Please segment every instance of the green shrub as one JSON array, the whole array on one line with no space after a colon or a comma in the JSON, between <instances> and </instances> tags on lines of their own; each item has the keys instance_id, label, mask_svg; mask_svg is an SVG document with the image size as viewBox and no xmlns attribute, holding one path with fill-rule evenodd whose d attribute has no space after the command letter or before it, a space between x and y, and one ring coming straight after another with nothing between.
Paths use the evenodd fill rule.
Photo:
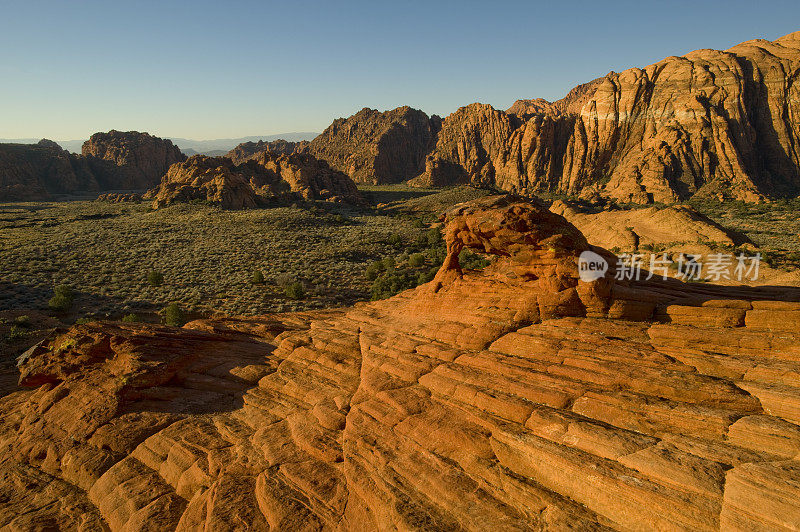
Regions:
<instances>
[{"instance_id":1,"label":"green shrub","mask_svg":"<svg viewBox=\"0 0 800 532\"><path fill-rule=\"evenodd\" d=\"M122 323L123 322L130 323L137 323L142 321L140 317L137 315L133 313L129 313L121 318Z\"/></svg>"},{"instance_id":2,"label":"green shrub","mask_svg":"<svg viewBox=\"0 0 800 532\"><path fill-rule=\"evenodd\" d=\"M366 278L370 281L374 281L385 268L382 261L376 261L371 264L366 268L365 273Z\"/></svg>"},{"instance_id":3,"label":"green shrub","mask_svg":"<svg viewBox=\"0 0 800 532\"><path fill-rule=\"evenodd\" d=\"M432 247L433 246L437 246L441 244L443 240L440 229L436 228L432 228L426 233L427 241L428 245Z\"/></svg>"},{"instance_id":4,"label":"green shrub","mask_svg":"<svg viewBox=\"0 0 800 532\"><path fill-rule=\"evenodd\" d=\"M305 291L302 283L298 282L294 282L285 287L285 294L287 298L292 299L299 300L305 298Z\"/></svg>"},{"instance_id":5,"label":"green shrub","mask_svg":"<svg viewBox=\"0 0 800 532\"><path fill-rule=\"evenodd\" d=\"M484 268L490 264L491 262L486 258L466 250L463 250L459 255L459 264L463 269L474 270L479 270Z\"/></svg>"},{"instance_id":6,"label":"green shrub","mask_svg":"<svg viewBox=\"0 0 800 532\"><path fill-rule=\"evenodd\" d=\"M409 257L408 262L409 266L416 268L420 267L424 265L426 261L425 255L421 253L414 253Z\"/></svg>"},{"instance_id":7,"label":"green shrub","mask_svg":"<svg viewBox=\"0 0 800 532\"><path fill-rule=\"evenodd\" d=\"M387 271L391 271L395 269L396 267L396 261L394 257L389 256L389 257L384 258L382 262L383 266L383 269Z\"/></svg>"},{"instance_id":8,"label":"green shrub","mask_svg":"<svg viewBox=\"0 0 800 532\"><path fill-rule=\"evenodd\" d=\"M156 271L150 271L147 276L147 282L153 287L157 287L163 284L164 280L164 276L163 273Z\"/></svg>"},{"instance_id":9,"label":"green shrub","mask_svg":"<svg viewBox=\"0 0 800 532\"><path fill-rule=\"evenodd\" d=\"M59 285L54 288L54 296L49 300L48 305L50 309L60 312L66 312L71 308L74 300L74 293L69 285Z\"/></svg>"},{"instance_id":10,"label":"green shrub","mask_svg":"<svg viewBox=\"0 0 800 532\"><path fill-rule=\"evenodd\" d=\"M183 311L177 303L170 303L164 310L164 323L169 326L180 327L186 323L186 319Z\"/></svg>"},{"instance_id":11,"label":"green shrub","mask_svg":"<svg viewBox=\"0 0 800 532\"><path fill-rule=\"evenodd\" d=\"M14 325L10 329L6 336L7 340L17 340L25 338L27 336L28 332L18 326Z\"/></svg>"},{"instance_id":12,"label":"green shrub","mask_svg":"<svg viewBox=\"0 0 800 532\"><path fill-rule=\"evenodd\" d=\"M263 284L265 283L265 279L263 274L260 270L256 270L252 275L251 279L251 283L254 284Z\"/></svg>"},{"instance_id":13,"label":"green shrub","mask_svg":"<svg viewBox=\"0 0 800 532\"><path fill-rule=\"evenodd\" d=\"M31 325L29 316L25 315L21 315L16 317L14 321L16 325L23 327L30 327Z\"/></svg>"},{"instance_id":14,"label":"green shrub","mask_svg":"<svg viewBox=\"0 0 800 532\"><path fill-rule=\"evenodd\" d=\"M403 237L399 234L397 233L393 233L388 237L387 242L391 245L395 247L399 247L403 245L404 241Z\"/></svg>"},{"instance_id":15,"label":"green shrub","mask_svg":"<svg viewBox=\"0 0 800 532\"><path fill-rule=\"evenodd\" d=\"M83 317L78 319L77 319L75 323L78 324L84 324L91 323L97 321L96 319L87 317Z\"/></svg>"}]
</instances>

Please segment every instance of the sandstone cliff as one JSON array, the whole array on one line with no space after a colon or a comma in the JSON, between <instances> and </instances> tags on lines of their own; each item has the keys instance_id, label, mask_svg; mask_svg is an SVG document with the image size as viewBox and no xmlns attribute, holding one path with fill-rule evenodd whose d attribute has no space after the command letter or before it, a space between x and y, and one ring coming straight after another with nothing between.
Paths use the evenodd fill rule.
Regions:
<instances>
[{"instance_id":1,"label":"sandstone cliff","mask_svg":"<svg viewBox=\"0 0 800 532\"><path fill-rule=\"evenodd\" d=\"M469 181L494 184L506 190L531 191L543 190L574 194L596 191L618 200L645 203L654 201L671 202L697 195L756 201L771 196L797 196L800 192L800 111L800 31L772 42L761 40L748 41L725 51L701 50L679 57L670 57L644 68L632 68L577 87L563 100L552 103L541 100L520 100L506 113L481 105L468 106L445 118L433 152L427 157L426 170L416 182L438 184Z\"/></svg>"},{"instance_id":2,"label":"sandstone cliff","mask_svg":"<svg viewBox=\"0 0 800 532\"><path fill-rule=\"evenodd\" d=\"M261 152L239 164L226 157L193 156L184 162L172 165L158 186L147 193L145 198L154 200L153 205L155 209L176 202L204 201L217 205L224 209L242 209L279 203L286 204L300 199L358 203L361 198L353 181L342 173L330 169L326 163L306 154L281 154L273 152Z\"/></svg>"},{"instance_id":3,"label":"sandstone cliff","mask_svg":"<svg viewBox=\"0 0 800 532\"><path fill-rule=\"evenodd\" d=\"M22 390L0 399L0 525L11 529L214 530L420 530L770 530L800 528L800 391L798 387L800 311L800 293L786 289L730 289L673 282L580 282L576 265L579 252L593 249L573 226L543 207L507 198L490 198L455 208L444 220L449 256L435 281L387 300L334 311L195 321L180 329L139 324L101 323L78 325L30 350L20 361ZM461 271L457 256L463 248L499 255L493 265L481 272Z\"/></svg>"},{"instance_id":4,"label":"sandstone cliff","mask_svg":"<svg viewBox=\"0 0 800 532\"><path fill-rule=\"evenodd\" d=\"M99 188L97 181L83 158L68 153L54 142L44 139L35 145L15 144L0 144L0 201L35 201L49 199L51 194L65 194L77 192L96 192Z\"/></svg>"},{"instance_id":5,"label":"sandstone cliff","mask_svg":"<svg viewBox=\"0 0 800 532\"><path fill-rule=\"evenodd\" d=\"M232 149L226 154L234 163L239 164L264 152L271 152L281 154L291 154L295 152L305 152L309 143L308 141L300 141L296 142L279 139L272 141L244 142L238 145Z\"/></svg>"},{"instance_id":6,"label":"sandstone cliff","mask_svg":"<svg viewBox=\"0 0 800 532\"><path fill-rule=\"evenodd\" d=\"M376 184L401 182L417 175L424 169L424 161L432 146L431 142L439 124L439 118L435 116L429 118L424 112L405 106L384 113L366 107L349 118L336 120L321 134L309 143L308 152L329 163L331 167L347 174L355 181Z\"/></svg>"},{"instance_id":7,"label":"sandstone cliff","mask_svg":"<svg viewBox=\"0 0 800 532\"><path fill-rule=\"evenodd\" d=\"M171 165L186 159L179 148L170 141L139 132L121 132L113 130L106 133L95 133L83 145L82 154L89 164L102 189L146 189L156 186Z\"/></svg>"}]
</instances>

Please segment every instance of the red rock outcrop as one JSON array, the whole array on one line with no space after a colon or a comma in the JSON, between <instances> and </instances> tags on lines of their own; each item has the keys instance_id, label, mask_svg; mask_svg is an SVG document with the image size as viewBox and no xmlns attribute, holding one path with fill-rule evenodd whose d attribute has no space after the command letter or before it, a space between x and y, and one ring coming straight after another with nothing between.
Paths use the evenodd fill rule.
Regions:
<instances>
[{"instance_id":1,"label":"red rock outcrop","mask_svg":"<svg viewBox=\"0 0 800 532\"><path fill-rule=\"evenodd\" d=\"M688 205L681 205L665 207L649 207L637 209L624 209L589 211L571 203L558 200L551 205L550 210L564 217L581 231L590 243L608 249L617 248L623 251L632 251L646 247L696 243L710 244L731 247L749 242L746 237L730 232Z\"/></svg>"},{"instance_id":2,"label":"red rock outcrop","mask_svg":"<svg viewBox=\"0 0 800 532\"><path fill-rule=\"evenodd\" d=\"M157 185L171 165L186 160L185 155L170 141L135 131L123 132L113 130L106 133L95 133L83 144L82 155L88 162L102 189L119 190L148 189Z\"/></svg>"},{"instance_id":3,"label":"red rock outcrop","mask_svg":"<svg viewBox=\"0 0 800 532\"><path fill-rule=\"evenodd\" d=\"M235 164L240 164L264 152L271 152L281 154L291 154L297 152L301 153L306 151L309 141L298 141L296 142L279 139L273 141L243 142L232 149L226 154Z\"/></svg>"},{"instance_id":4,"label":"red rock outcrop","mask_svg":"<svg viewBox=\"0 0 800 532\"><path fill-rule=\"evenodd\" d=\"M450 257L435 281L386 300L334 311L194 321L181 329L138 324L100 323L78 325L31 349L20 361L21 383L29 389L0 398L0 526L9 528L154 529L451 530L612 529L727 530L800 528L800 349L800 311L799 294L786 289L738 289L667 282L580 282L575 262L580 251L592 249L574 227L543 207L511 198L492 198L455 208L444 220ZM481 272L460 271L456 253L463 247L498 255L494 264Z\"/></svg>"},{"instance_id":5,"label":"red rock outcrop","mask_svg":"<svg viewBox=\"0 0 800 532\"><path fill-rule=\"evenodd\" d=\"M357 203L362 201L355 184L345 174L330 169L326 163L306 154L294 154L288 155L271 152L260 152L239 165L226 157L191 156L187 161L172 165L157 188L148 191L145 197L154 200L153 207L158 208L177 202L203 201L217 205L224 209L242 209L279 203L291 203L299 199Z\"/></svg>"},{"instance_id":6,"label":"red rock outcrop","mask_svg":"<svg viewBox=\"0 0 800 532\"><path fill-rule=\"evenodd\" d=\"M795 147L800 143L800 95L797 80L800 67L800 31L772 42L761 40L748 41L725 51L699 50L682 57L670 57L644 68L632 68L575 88L564 100L552 103L541 100L518 101L507 114L481 105L470 105L445 118L433 152L429 156L420 183L489 182L507 190L528 191L546 190L572 194L598 192L617 200L643 203L675 201L697 195L755 201L771 196L796 196L800 191L800 155Z\"/></svg>"},{"instance_id":7,"label":"red rock outcrop","mask_svg":"<svg viewBox=\"0 0 800 532\"><path fill-rule=\"evenodd\" d=\"M432 138L439 126L440 119L436 116L429 117L421 111L405 106L390 111L380 112L366 107L349 118L338 118L321 134L309 143L308 152L329 163L331 167L347 174L356 182L377 184L401 182L417 175L424 169L425 158L432 148Z\"/></svg>"},{"instance_id":8,"label":"red rock outcrop","mask_svg":"<svg viewBox=\"0 0 800 532\"><path fill-rule=\"evenodd\" d=\"M99 187L96 179L83 159L67 152L55 143L43 138L38 144L31 145L19 144L0 144L0 201L37 201L50 199L52 194L68 194L78 192L96 192Z\"/></svg>"}]
</instances>

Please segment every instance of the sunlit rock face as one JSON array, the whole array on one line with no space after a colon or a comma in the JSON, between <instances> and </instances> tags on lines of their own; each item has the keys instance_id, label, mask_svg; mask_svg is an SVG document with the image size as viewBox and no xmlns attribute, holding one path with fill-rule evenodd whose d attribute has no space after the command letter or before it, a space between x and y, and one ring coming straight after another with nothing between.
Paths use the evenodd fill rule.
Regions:
<instances>
[{"instance_id":1,"label":"sunlit rock face","mask_svg":"<svg viewBox=\"0 0 800 532\"><path fill-rule=\"evenodd\" d=\"M20 382L26 389L0 398L0 526L16 529L39 528L137 530L145 529L412 530L649 529L740 530L800 527L800 387L800 292L786 288L748 289L658 281L581 281L576 264L586 250L612 260L608 252L591 246L575 227L543 206L514 197L490 197L457 206L443 218L449 257L433 282L382 301L337 310L195 321L182 328L127 323L89 323L55 334L20 358ZM496 257L482 272L465 270L458 262L458 251L466 248Z\"/></svg>"},{"instance_id":2,"label":"sunlit rock face","mask_svg":"<svg viewBox=\"0 0 800 532\"><path fill-rule=\"evenodd\" d=\"M175 163L184 161L186 157L171 141L135 131L123 132L113 130L106 133L95 133L82 145L82 156L88 163L96 177L101 188L114 190L147 189L157 185L170 166Z\"/></svg>"},{"instance_id":3,"label":"sunlit rock face","mask_svg":"<svg viewBox=\"0 0 800 532\"><path fill-rule=\"evenodd\" d=\"M797 82L800 65L800 31L772 42L761 40L748 41L725 51L699 50L680 57L670 57L644 68L634 68L580 85L561 101L519 100L506 113L478 103L462 108L444 119L434 150L427 156L425 172L417 179L419 183L440 185L463 182L494 184L509 191L552 191L575 194L600 194L618 200L642 203L679 201L696 195L760 202L766 196L796 196L800 191L800 154L796 148L800 139L800 87Z\"/></svg>"}]
</instances>

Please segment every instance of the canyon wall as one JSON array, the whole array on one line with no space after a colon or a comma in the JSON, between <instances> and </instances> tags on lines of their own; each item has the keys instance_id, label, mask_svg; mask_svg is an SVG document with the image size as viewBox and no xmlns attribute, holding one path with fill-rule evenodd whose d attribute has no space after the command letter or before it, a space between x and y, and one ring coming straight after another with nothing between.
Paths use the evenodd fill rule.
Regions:
<instances>
[{"instance_id":1,"label":"canyon wall","mask_svg":"<svg viewBox=\"0 0 800 532\"><path fill-rule=\"evenodd\" d=\"M520 100L505 113L477 103L463 108L445 118L433 152L427 157L425 173L417 179L417 183L440 185L461 182L492 184L506 190L535 192L543 190L568 194L597 193L621 201L646 202L673 202L697 195L750 201L779 196L797 196L800 192L800 50L800 31L774 41L751 40L725 51L699 50L680 57L670 57L644 68L634 68L581 85L560 101Z\"/></svg>"}]
</instances>

